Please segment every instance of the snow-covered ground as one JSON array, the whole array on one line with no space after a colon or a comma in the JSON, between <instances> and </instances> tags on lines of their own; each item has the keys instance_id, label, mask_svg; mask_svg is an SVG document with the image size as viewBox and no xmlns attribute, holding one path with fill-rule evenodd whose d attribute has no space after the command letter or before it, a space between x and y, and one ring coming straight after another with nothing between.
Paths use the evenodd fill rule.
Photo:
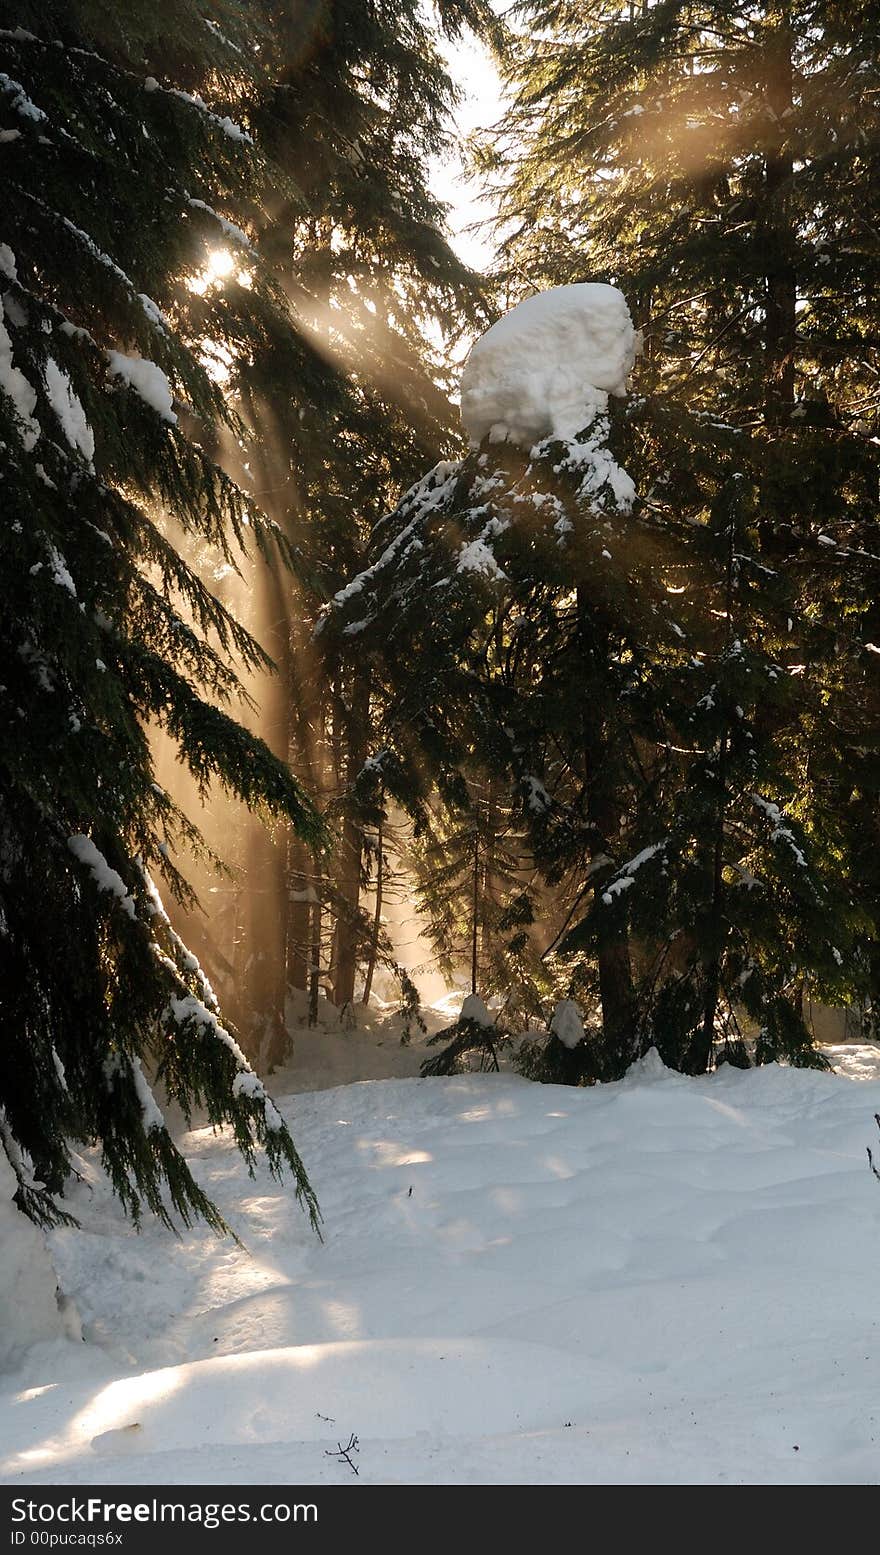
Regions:
<instances>
[{"instance_id":1,"label":"snow-covered ground","mask_svg":"<svg viewBox=\"0 0 880 1555\"><path fill-rule=\"evenodd\" d=\"M290 1196L262 1171L251 1181L228 1138L199 1129L186 1142L200 1178L245 1245L195 1229L175 1239L151 1223L136 1235L119 1213L93 1160L71 1200L84 1230L54 1232L53 1251L62 1284L78 1304L87 1344L61 1340L33 1347L23 1368L0 1383L0 1478L27 1483L345 1483L353 1471L331 1452L355 1434L360 1483L867 1483L880 1481L880 1186L868 1172L865 1147L880 1142L872 1115L880 1109L877 1049L848 1045L841 1055L857 1078L774 1067L686 1080L650 1057L622 1083L583 1090L539 1086L506 1074L444 1079L390 1078L303 1092L282 1102L321 1199L326 1240L317 1242ZM390 1043L379 1064L416 1063L421 1054ZM375 1037L339 1035L325 1042L377 1047Z\"/></svg>"}]
</instances>

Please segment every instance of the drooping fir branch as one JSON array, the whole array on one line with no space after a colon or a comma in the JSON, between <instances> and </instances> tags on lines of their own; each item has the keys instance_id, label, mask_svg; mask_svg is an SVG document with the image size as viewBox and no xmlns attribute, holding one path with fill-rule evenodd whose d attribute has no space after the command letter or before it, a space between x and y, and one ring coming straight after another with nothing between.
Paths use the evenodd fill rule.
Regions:
<instances>
[{"instance_id":1,"label":"drooping fir branch","mask_svg":"<svg viewBox=\"0 0 880 1555\"><path fill-rule=\"evenodd\" d=\"M206 445L220 424L235 434L241 424L199 357L206 315L197 284L218 225L252 226L266 190L263 163L248 134L237 133L232 101L200 105L202 90L242 91L261 69L230 69L230 45L217 40L189 0L159 6L171 26L163 39L164 64L184 74L160 91L126 54L125 31L100 18L89 4L58 6L48 2L20 7L21 28L0 29L0 51L13 91L0 93L3 150L10 166L0 239L0 468L7 506L0 544L0 577L9 607L0 623L0 927L0 1011L7 1048L0 1097L24 1206L38 1217L57 1215L74 1142L98 1142L114 1187L135 1218L143 1202L162 1218L203 1214L218 1229L222 1222L186 1167L162 1123L146 1075L163 1074L186 1112L203 1100L214 1123L228 1122L249 1159L262 1144L274 1172L287 1165L313 1223L317 1207L289 1133L207 997L199 969L154 903L137 863L162 871L180 900L188 888L168 844L200 845L197 831L155 783L146 725L164 722L200 784L213 776L253 807L284 818L312 842L323 834L315 812L286 766L228 714L229 703L244 696L239 670L269 667L266 651L206 587L164 532L169 518L234 564L241 544L292 556L280 530L213 458ZM302 360L288 308L271 277L248 250L248 285L236 284L234 304L220 310L231 355L273 328ZM130 16L129 43L161 36Z\"/></svg>"}]
</instances>

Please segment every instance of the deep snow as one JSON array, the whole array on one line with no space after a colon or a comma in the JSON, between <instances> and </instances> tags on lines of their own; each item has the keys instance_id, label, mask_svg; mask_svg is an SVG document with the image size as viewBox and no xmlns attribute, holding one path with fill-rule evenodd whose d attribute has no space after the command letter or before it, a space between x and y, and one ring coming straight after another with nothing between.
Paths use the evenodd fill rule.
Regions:
<instances>
[{"instance_id":1,"label":"deep snow","mask_svg":"<svg viewBox=\"0 0 880 1555\"><path fill-rule=\"evenodd\" d=\"M880 1480L877 1279L880 1191L865 1162L880 1101L875 1052L860 1048L862 1080L775 1067L689 1079L669 1073L651 1056L622 1083L583 1090L541 1086L504 1074L428 1080L387 1079L300 1094L282 1101L322 1202L326 1241L316 1241L290 1195L261 1170L250 1180L228 1137L196 1130L186 1142L197 1173L248 1249L197 1228L176 1240L151 1223L137 1236L120 1215L93 1159L71 1201L85 1229L52 1233L61 1281L78 1304L88 1342L38 1345L0 1399L0 1473L6 1482L331 1483L353 1479L347 1464L326 1454L357 1434L361 1483L865 1482Z\"/></svg>"},{"instance_id":2,"label":"deep snow","mask_svg":"<svg viewBox=\"0 0 880 1555\"><path fill-rule=\"evenodd\" d=\"M21 1359L22 1353L29 1345L61 1336L66 1329L55 1296L55 1275L45 1241L37 1227L20 1213L12 1200L19 1185L0 1138L0 1312L6 1319L0 1323L0 1372Z\"/></svg>"}]
</instances>

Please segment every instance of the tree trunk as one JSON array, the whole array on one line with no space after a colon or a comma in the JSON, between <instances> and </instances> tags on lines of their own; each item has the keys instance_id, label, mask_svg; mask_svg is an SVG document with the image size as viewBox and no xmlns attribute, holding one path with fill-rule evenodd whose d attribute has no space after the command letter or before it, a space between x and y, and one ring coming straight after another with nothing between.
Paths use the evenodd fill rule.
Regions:
<instances>
[{"instance_id":1,"label":"tree trunk","mask_svg":"<svg viewBox=\"0 0 880 1555\"><path fill-rule=\"evenodd\" d=\"M608 1078L619 1076L637 1056L636 1010L628 926L614 909L597 914L596 947L603 1026L603 1047ZM605 855L613 859L617 850L622 796L615 791L615 761L611 731L612 709L602 707L602 697L584 698L581 721L586 790L586 809L589 826L589 850L592 861ZM592 620L590 592L581 584L577 591L579 632L583 653L593 674L587 673L587 682L595 685L608 661L609 645L607 633ZM600 896L604 882L613 872L613 865L599 867L593 876L595 893Z\"/></svg>"},{"instance_id":2,"label":"tree trunk","mask_svg":"<svg viewBox=\"0 0 880 1555\"><path fill-rule=\"evenodd\" d=\"M287 828L281 825L270 831L263 819L249 814L244 821L240 862L240 887L237 918L237 973L232 1005L233 1018L241 1034L244 1048L259 1069L269 1073L288 1057L291 1046L285 1023L288 894L287 875ZM264 676L258 690L261 704L257 730L276 756L288 760L287 686L290 672L287 622L282 579L267 566L254 570L255 633L278 666L278 675Z\"/></svg>"},{"instance_id":3,"label":"tree trunk","mask_svg":"<svg viewBox=\"0 0 880 1555\"><path fill-rule=\"evenodd\" d=\"M315 899L311 907L311 936L310 940L308 1026L315 1027L318 1021L319 991L321 968L323 913L323 871L320 857L316 853L313 857L313 868L315 880Z\"/></svg>"},{"instance_id":4,"label":"tree trunk","mask_svg":"<svg viewBox=\"0 0 880 1555\"><path fill-rule=\"evenodd\" d=\"M372 930L369 946L362 1003L368 1006L377 958L379 941L381 932L381 917L383 902L384 872L383 841L383 819L380 811L377 831L376 898Z\"/></svg>"},{"instance_id":5,"label":"tree trunk","mask_svg":"<svg viewBox=\"0 0 880 1555\"><path fill-rule=\"evenodd\" d=\"M491 964L493 924L494 915L493 908L498 899L497 883L494 871L498 824L498 794L495 780L490 777L487 787L487 807L486 832L483 844L482 891L482 906L480 940L480 958L484 971Z\"/></svg>"},{"instance_id":6,"label":"tree trunk","mask_svg":"<svg viewBox=\"0 0 880 1555\"><path fill-rule=\"evenodd\" d=\"M308 976L311 921L311 910L314 900L311 856L307 846L294 837L289 839L288 864L287 961L287 980L289 988L305 992L308 987Z\"/></svg>"},{"instance_id":7,"label":"tree trunk","mask_svg":"<svg viewBox=\"0 0 880 1555\"><path fill-rule=\"evenodd\" d=\"M765 319L765 357L766 373L765 418L769 425L787 425L794 402L796 345L796 276L792 256L793 249L790 212L793 156L787 130L791 114L794 87L789 0L783 0L775 8L775 25L765 50L765 85L767 104L774 121L774 139L765 154L765 192L760 237L765 257L766 308Z\"/></svg>"},{"instance_id":8,"label":"tree trunk","mask_svg":"<svg viewBox=\"0 0 880 1555\"><path fill-rule=\"evenodd\" d=\"M356 670L351 690L350 703L344 714L344 735L347 748L345 765L346 785L345 813L336 871L336 887L340 905L337 914L334 938L334 1002L340 1009L353 1002L358 956L362 938L359 910L364 839L363 826L354 795L354 785L368 755L369 680L366 673Z\"/></svg>"},{"instance_id":9,"label":"tree trunk","mask_svg":"<svg viewBox=\"0 0 880 1555\"><path fill-rule=\"evenodd\" d=\"M317 735L323 727L323 680L315 658L310 633L305 623L293 622L291 626L290 678L287 689L290 727L289 764L309 793L320 803L322 798L324 766ZM304 993L309 989L309 975L312 907L316 898L312 851L290 831L288 841L287 965L287 986Z\"/></svg>"},{"instance_id":10,"label":"tree trunk","mask_svg":"<svg viewBox=\"0 0 880 1555\"><path fill-rule=\"evenodd\" d=\"M476 994L478 990L478 933L480 896L479 885L480 863L480 846L478 833L474 839L473 855L472 898L471 908L472 912L471 976L471 993Z\"/></svg>"}]
</instances>

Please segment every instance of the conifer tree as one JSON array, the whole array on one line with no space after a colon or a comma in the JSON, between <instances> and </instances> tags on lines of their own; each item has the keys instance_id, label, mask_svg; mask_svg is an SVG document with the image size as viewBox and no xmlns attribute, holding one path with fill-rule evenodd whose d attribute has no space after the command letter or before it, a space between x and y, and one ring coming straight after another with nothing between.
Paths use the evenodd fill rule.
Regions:
<instances>
[{"instance_id":1,"label":"conifer tree","mask_svg":"<svg viewBox=\"0 0 880 1555\"><path fill-rule=\"evenodd\" d=\"M647 339L638 385L648 398L647 420L628 467L655 512L690 518L702 538L719 467L740 483L732 570L738 593L736 639L776 664L772 699L756 711L753 739L776 744L777 792L764 797L785 803L818 857L834 903L823 899L826 949L804 984L799 964L800 924L812 918L819 899L810 894L787 924L790 973L777 1018L795 1031L805 986L832 1002L876 1000L877 887L865 830L872 836L879 776L876 667L876 431L877 251L871 233L877 198L877 7L790 0L765 5L545 3L520 5L509 70L514 104L487 159L502 187L503 263L513 288L600 276L623 285ZM724 830L735 824L716 764L695 770L687 792ZM728 764L736 698L713 733ZM719 909L726 933L736 933L732 897ZM716 668L735 669L720 641L713 649ZM762 898L756 885L746 896L757 926ZM717 922L724 872L708 916Z\"/></svg>"},{"instance_id":2,"label":"conifer tree","mask_svg":"<svg viewBox=\"0 0 880 1555\"><path fill-rule=\"evenodd\" d=\"M424 765L451 793L477 752L517 812L544 883L560 901L552 953L568 975L568 994L601 1005L601 1027L592 1027L560 1078L615 1078L653 1042L676 1067L702 1072L717 1053L743 1060L742 1021L747 1013L756 1033L755 1057L814 1062L809 1037L790 998L791 985L808 978L829 991L855 983L851 952L856 925L833 831L834 807L823 799L819 822L807 827L798 816L797 755L803 722L819 712L809 683L785 674L773 648L785 630L796 584L754 554L761 453L731 431L723 451L714 432L712 467L680 463L670 499L640 498L629 476L643 445L671 444L666 409L639 398L618 409L595 394L582 430L569 439L551 435L527 451L488 439L461 464L440 466L410 492L384 529L384 546L370 567L337 596L332 619L376 656L398 693L386 738L400 731L396 752L401 799ZM700 438L700 418L692 417L687 436Z\"/></svg>"},{"instance_id":3,"label":"conifer tree","mask_svg":"<svg viewBox=\"0 0 880 1555\"><path fill-rule=\"evenodd\" d=\"M274 198L255 226L255 243L289 300L298 344L268 338L239 361L230 390L240 395L249 434L236 471L284 531L297 557L296 578L264 576L257 614L273 623L265 642L282 671L276 686L258 692L276 754L286 757L324 809L334 838L332 853L319 861L296 837L247 836L248 869L260 888L249 897L260 917L247 931L249 973L239 979L240 1018L252 1029L268 1028L267 1060L277 1063L288 1048L283 1018L285 984L318 992L312 950L322 944L320 974L340 1009L353 1000L357 970L372 939L360 905L365 881L365 835L375 818L361 806L363 766L379 749L370 738L375 694L360 665L356 642L341 644L330 658L310 633L321 606L359 567L373 528L422 469L457 439L444 344L487 315L480 282L452 252L442 232L443 210L429 188L429 159L447 144L454 88L437 46L441 31L453 37L466 25L482 33L496 26L491 8L481 0L454 0L431 13L413 0L365 6L357 0L335 0L323 6L255 6L269 30L270 80L254 92L249 119L259 143L280 173Z\"/></svg>"},{"instance_id":4,"label":"conifer tree","mask_svg":"<svg viewBox=\"0 0 880 1555\"><path fill-rule=\"evenodd\" d=\"M185 1113L202 1104L212 1124L229 1123L248 1161L261 1144L274 1171L288 1168L314 1224L318 1208L288 1130L223 1019L208 980L173 928L157 882L170 897L187 898L176 852L200 846L195 827L155 782L148 725L164 728L199 787L212 782L317 843L321 825L287 767L235 720L241 669L267 668L267 654L211 593L171 540L168 522L215 548L232 568L239 548L284 554L284 539L206 451L215 428L236 420L203 363L206 336L233 355L280 324L284 297L253 256L242 224L265 196L265 167L247 126L236 117L256 56L246 8L231 2L216 9L222 28L187 0L166 0L150 8L25 0L1 7L0 152L4 159L0 413L5 514L2 535L2 755L0 759L0 1000L6 1044L0 1078L0 1125L24 1209L38 1218L57 1219L73 1141L97 1141L114 1188L135 1218L143 1202L164 1220L198 1214L223 1227L170 1138L144 1072L153 1069ZM219 236L242 251L247 274L219 300L198 284Z\"/></svg>"},{"instance_id":5,"label":"conifer tree","mask_svg":"<svg viewBox=\"0 0 880 1555\"><path fill-rule=\"evenodd\" d=\"M456 804L451 796L445 805L429 807L423 828L414 839L409 855L417 890L416 901L444 974L450 981L459 967L466 968L472 994L509 996L508 977L499 935L506 899L516 888L523 861L510 830L510 817L501 806L493 784L471 779L463 784Z\"/></svg>"}]
</instances>

